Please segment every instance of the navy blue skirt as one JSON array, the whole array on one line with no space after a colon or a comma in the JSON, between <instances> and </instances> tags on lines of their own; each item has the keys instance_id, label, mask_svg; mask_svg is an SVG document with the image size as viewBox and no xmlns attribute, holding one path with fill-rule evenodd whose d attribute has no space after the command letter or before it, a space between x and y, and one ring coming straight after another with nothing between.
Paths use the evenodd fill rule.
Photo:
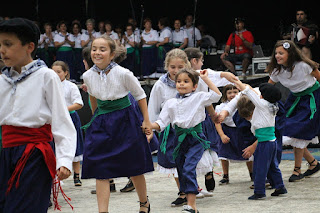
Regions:
<instances>
[{"instance_id":1,"label":"navy blue skirt","mask_svg":"<svg viewBox=\"0 0 320 213\"><path fill-rule=\"evenodd\" d=\"M233 120L236 126L238 140L241 141L242 146L240 149L242 150L247 147L251 145L257 140L256 138L251 131L251 123L245 119L241 117L238 113L238 111L237 110L233 117Z\"/></svg>"},{"instance_id":2,"label":"navy blue skirt","mask_svg":"<svg viewBox=\"0 0 320 213\"><path fill-rule=\"evenodd\" d=\"M217 132L215 126L215 125L208 114L209 113L206 113L206 117L204 121L202 122L202 126L203 132L207 139L207 140L211 142L210 144L210 148L217 153L218 153L219 149L219 145L221 141L220 137Z\"/></svg>"},{"instance_id":3,"label":"navy blue skirt","mask_svg":"<svg viewBox=\"0 0 320 213\"><path fill-rule=\"evenodd\" d=\"M142 48L141 62L142 68L142 73L145 77L146 76L150 75L156 71L157 53L157 48L155 47L151 47L153 48Z\"/></svg>"},{"instance_id":4,"label":"navy blue skirt","mask_svg":"<svg viewBox=\"0 0 320 213\"><path fill-rule=\"evenodd\" d=\"M224 144L224 143L221 142L219 149L219 157L225 158L231 160L241 160L239 161L248 160L242 157L243 152L242 150L247 147L244 147L242 141L239 141L236 127L231 127L224 124L222 124L222 128L225 135L227 135L230 139L229 143Z\"/></svg>"},{"instance_id":5,"label":"navy blue skirt","mask_svg":"<svg viewBox=\"0 0 320 213\"><path fill-rule=\"evenodd\" d=\"M76 150L75 157L79 156L83 154L83 143L84 143L82 130L81 127L81 123L80 118L77 112L75 112L70 114L72 120L74 124L75 128L77 132L77 145Z\"/></svg>"},{"instance_id":6,"label":"navy blue skirt","mask_svg":"<svg viewBox=\"0 0 320 213\"><path fill-rule=\"evenodd\" d=\"M300 97L300 100L292 114L286 118L284 128L283 135L288 137L306 140L310 140L319 135L320 125L320 89L316 89L313 93L315 99L317 111L315 113L313 119L310 120L311 111L310 110L310 96L308 95ZM296 98L291 92L285 104L285 111L287 112L295 100Z\"/></svg>"},{"instance_id":7,"label":"navy blue skirt","mask_svg":"<svg viewBox=\"0 0 320 213\"><path fill-rule=\"evenodd\" d=\"M84 147L84 151L82 171L82 178L86 179L90 178L103 179L122 177L128 177L140 175L154 170L151 153L146 137L141 130L141 123L132 105L129 107L109 113L97 116L89 127L86 132Z\"/></svg>"},{"instance_id":8,"label":"navy blue skirt","mask_svg":"<svg viewBox=\"0 0 320 213\"><path fill-rule=\"evenodd\" d=\"M131 94L130 92L128 95L128 96L131 103L134 109L136 114L140 121L142 123L144 119L137 101L135 99ZM158 149L159 143L158 138L154 135L149 144L151 153L156 152Z\"/></svg>"},{"instance_id":9,"label":"navy blue skirt","mask_svg":"<svg viewBox=\"0 0 320 213\"><path fill-rule=\"evenodd\" d=\"M173 152L175 148L175 131L170 125L170 129L169 134L167 139L166 152L167 153L163 153L160 149L160 146L158 149L158 155L157 153L158 160L158 164L162 167L169 169L172 168L176 168L176 164L174 159L173 158ZM164 131L161 131L159 139L160 143L159 145L161 144L163 139Z\"/></svg>"}]
</instances>

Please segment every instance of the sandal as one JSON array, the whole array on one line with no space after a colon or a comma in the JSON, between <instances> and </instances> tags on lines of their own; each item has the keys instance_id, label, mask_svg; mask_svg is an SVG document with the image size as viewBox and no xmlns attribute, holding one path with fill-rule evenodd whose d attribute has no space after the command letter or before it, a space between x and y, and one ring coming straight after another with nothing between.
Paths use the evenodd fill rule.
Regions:
<instances>
[{"instance_id":1,"label":"sandal","mask_svg":"<svg viewBox=\"0 0 320 213\"><path fill-rule=\"evenodd\" d=\"M130 177L129 180L125 187L121 189L120 188L120 192L130 192L134 190L135 188L135 187Z\"/></svg>"},{"instance_id":2,"label":"sandal","mask_svg":"<svg viewBox=\"0 0 320 213\"><path fill-rule=\"evenodd\" d=\"M223 179L219 181L219 185L229 184L229 179L228 174L224 174L223 177Z\"/></svg>"},{"instance_id":3,"label":"sandal","mask_svg":"<svg viewBox=\"0 0 320 213\"><path fill-rule=\"evenodd\" d=\"M79 173L74 173L74 178L73 176L74 181L74 185L77 186L82 186L82 182L81 182L79 177Z\"/></svg>"},{"instance_id":4,"label":"sandal","mask_svg":"<svg viewBox=\"0 0 320 213\"><path fill-rule=\"evenodd\" d=\"M139 213L148 213L150 212L150 203L148 199L147 200L146 202L139 202L140 204L140 208L143 207L141 208L146 208L147 210L147 212L145 211L141 211L140 209ZM146 205L149 204L148 206Z\"/></svg>"},{"instance_id":5,"label":"sandal","mask_svg":"<svg viewBox=\"0 0 320 213\"><path fill-rule=\"evenodd\" d=\"M116 192L116 187L113 179L111 179L109 180L110 186L110 192Z\"/></svg>"},{"instance_id":6,"label":"sandal","mask_svg":"<svg viewBox=\"0 0 320 213\"><path fill-rule=\"evenodd\" d=\"M289 179L289 182L294 182L302 180L304 177L305 176L298 171L302 168L300 167L295 167L294 170L294 172L298 173L298 175L292 174Z\"/></svg>"},{"instance_id":7,"label":"sandal","mask_svg":"<svg viewBox=\"0 0 320 213\"><path fill-rule=\"evenodd\" d=\"M309 169L304 173L303 174L304 177L310 177L320 170L320 164L318 161L316 165L312 165L312 163L314 163L316 159L315 158L312 162L308 163L310 167L311 166L316 166L312 169Z\"/></svg>"},{"instance_id":8,"label":"sandal","mask_svg":"<svg viewBox=\"0 0 320 213\"><path fill-rule=\"evenodd\" d=\"M172 207L176 207L181 206L187 204L187 199L186 197L182 198L181 196L185 196L186 194L182 192L179 192L178 194L179 196L176 200L171 203L171 204Z\"/></svg>"}]
</instances>

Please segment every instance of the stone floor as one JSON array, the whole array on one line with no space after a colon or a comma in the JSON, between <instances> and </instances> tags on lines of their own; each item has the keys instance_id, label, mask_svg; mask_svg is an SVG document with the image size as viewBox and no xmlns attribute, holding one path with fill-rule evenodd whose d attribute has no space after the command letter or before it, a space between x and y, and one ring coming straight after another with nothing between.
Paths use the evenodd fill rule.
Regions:
<instances>
[{"instance_id":1,"label":"stone floor","mask_svg":"<svg viewBox=\"0 0 320 213\"><path fill-rule=\"evenodd\" d=\"M293 161L283 160L280 165L286 187L288 191L288 195L281 197L271 197L272 190L267 190L267 199L259 201L251 201L247 199L254 191L248 188L251 184L248 172L245 163L230 163L230 184L221 186L217 184L221 178L218 174L215 175L217 185L213 197L208 197L201 199L197 199L197 206L200 213L209 213L213 212L226 213L257 213L271 212L282 213L292 212L307 213L320 213L320 172L316 174L311 178L307 178L300 182L292 183L287 182L290 176L293 168ZM153 174L146 175L148 194L151 204L151 212L156 213L172 213L181 212L182 207L171 207L170 203L176 199L178 190L173 178L157 172L153 172ZM82 180L82 187L74 187L72 177L64 181L63 189L68 196L72 198L73 212L68 204L64 201L61 195L59 195L59 202L62 206L62 213L68 213L74 212L79 213L98 213L96 197L97 196L90 194L90 190L95 189L95 180ZM119 191L127 182L127 178L119 178L115 180L117 192L111 193L109 213L134 213L138 212L138 200L136 192L122 193ZM204 177L199 177L198 181L201 187L204 187ZM307 166L303 163L302 171L306 170ZM221 168L216 168L216 173L221 173ZM51 213L55 212L51 206L48 212Z\"/></svg>"}]
</instances>

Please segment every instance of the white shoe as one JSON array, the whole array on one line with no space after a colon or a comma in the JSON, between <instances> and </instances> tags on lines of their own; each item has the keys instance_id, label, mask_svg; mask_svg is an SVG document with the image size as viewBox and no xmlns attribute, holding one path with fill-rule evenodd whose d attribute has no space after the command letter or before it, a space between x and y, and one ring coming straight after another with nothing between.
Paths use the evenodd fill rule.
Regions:
<instances>
[{"instance_id":1,"label":"white shoe","mask_svg":"<svg viewBox=\"0 0 320 213\"><path fill-rule=\"evenodd\" d=\"M200 193L204 195L204 197L212 197L213 196L213 192L209 192L206 190L202 189Z\"/></svg>"},{"instance_id":2,"label":"white shoe","mask_svg":"<svg viewBox=\"0 0 320 213\"><path fill-rule=\"evenodd\" d=\"M200 191L196 196L197 199L200 199L205 197L204 194L203 195Z\"/></svg>"},{"instance_id":3,"label":"white shoe","mask_svg":"<svg viewBox=\"0 0 320 213\"><path fill-rule=\"evenodd\" d=\"M182 213L195 213L195 211L196 210L192 209L192 207L188 205L184 205L183 208ZM197 212L198 213L199 213L198 209Z\"/></svg>"}]
</instances>

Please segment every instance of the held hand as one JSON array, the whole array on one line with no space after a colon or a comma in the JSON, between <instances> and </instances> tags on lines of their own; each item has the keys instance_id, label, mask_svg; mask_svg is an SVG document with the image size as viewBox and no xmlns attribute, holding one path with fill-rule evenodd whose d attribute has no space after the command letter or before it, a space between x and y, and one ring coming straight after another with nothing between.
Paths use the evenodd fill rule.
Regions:
<instances>
[{"instance_id":1,"label":"held hand","mask_svg":"<svg viewBox=\"0 0 320 213\"><path fill-rule=\"evenodd\" d=\"M216 113L213 115L210 114L210 117L213 122L217 124L221 123L221 119L220 114Z\"/></svg>"},{"instance_id":2,"label":"held hand","mask_svg":"<svg viewBox=\"0 0 320 213\"><path fill-rule=\"evenodd\" d=\"M84 84L83 83L80 87L83 91L87 92L87 86Z\"/></svg>"},{"instance_id":3,"label":"held hand","mask_svg":"<svg viewBox=\"0 0 320 213\"><path fill-rule=\"evenodd\" d=\"M151 134L146 134L147 140L149 144L151 140L152 140L154 132L153 134L153 131L151 131Z\"/></svg>"},{"instance_id":4,"label":"held hand","mask_svg":"<svg viewBox=\"0 0 320 213\"><path fill-rule=\"evenodd\" d=\"M141 127L143 133L145 133L147 137L148 142L150 142L150 141L153 137L152 125L150 121L146 121L144 120Z\"/></svg>"},{"instance_id":5,"label":"held hand","mask_svg":"<svg viewBox=\"0 0 320 213\"><path fill-rule=\"evenodd\" d=\"M63 166L61 167L57 170L57 172L58 180L62 180L66 179L71 175L71 171L65 167Z\"/></svg>"},{"instance_id":6,"label":"held hand","mask_svg":"<svg viewBox=\"0 0 320 213\"><path fill-rule=\"evenodd\" d=\"M224 110L222 110L219 114L219 119L220 123L224 121L227 116L229 115L228 111Z\"/></svg>"},{"instance_id":7,"label":"held hand","mask_svg":"<svg viewBox=\"0 0 320 213\"><path fill-rule=\"evenodd\" d=\"M221 77L223 77L227 79L229 81L233 83L239 79L232 73L228 72L222 72L221 75Z\"/></svg>"},{"instance_id":8,"label":"held hand","mask_svg":"<svg viewBox=\"0 0 320 213\"><path fill-rule=\"evenodd\" d=\"M225 134L221 136L221 140L223 144L226 144L230 142L230 138L226 135Z\"/></svg>"},{"instance_id":9,"label":"held hand","mask_svg":"<svg viewBox=\"0 0 320 213\"><path fill-rule=\"evenodd\" d=\"M201 80L202 79L209 77L208 76L208 72L205 68L205 70L201 70L200 73Z\"/></svg>"}]
</instances>

